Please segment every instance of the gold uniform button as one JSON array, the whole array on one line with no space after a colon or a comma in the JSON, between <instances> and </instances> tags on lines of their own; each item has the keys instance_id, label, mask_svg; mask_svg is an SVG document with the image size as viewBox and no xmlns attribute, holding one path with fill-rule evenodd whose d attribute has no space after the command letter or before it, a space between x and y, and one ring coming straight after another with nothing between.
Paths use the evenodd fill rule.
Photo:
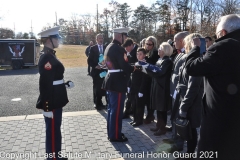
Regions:
<instances>
[{"instance_id":1,"label":"gold uniform button","mask_svg":"<svg viewBox=\"0 0 240 160\"><path fill-rule=\"evenodd\" d=\"M46 106L47 108L49 107L47 106Z\"/></svg>"},{"instance_id":2,"label":"gold uniform button","mask_svg":"<svg viewBox=\"0 0 240 160\"><path fill-rule=\"evenodd\" d=\"M45 110L48 111L48 110L49 109Z\"/></svg>"},{"instance_id":3,"label":"gold uniform button","mask_svg":"<svg viewBox=\"0 0 240 160\"><path fill-rule=\"evenodd\" d=\"M48 104L48 102L45 103Z\"/></svg>"}]
</instances>

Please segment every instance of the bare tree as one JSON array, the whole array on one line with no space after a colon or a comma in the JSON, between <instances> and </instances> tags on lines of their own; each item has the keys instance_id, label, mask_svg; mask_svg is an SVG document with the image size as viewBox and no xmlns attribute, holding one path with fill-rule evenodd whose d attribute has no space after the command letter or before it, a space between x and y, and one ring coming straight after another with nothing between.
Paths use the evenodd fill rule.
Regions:
<instances>
[{"instance_id":1,"label":"bare tree","mask_svg":"<svg viewBox=\"0 0 240 160\"><path fill-rule=\"evenodd\" d=\"M223 15L234 14L238 13L239 7L238 9L240 2L240 0L220 0L220 1L219 3L215 3L217 4L222 8L221 13Z\"/></svg>"}]
</instances>

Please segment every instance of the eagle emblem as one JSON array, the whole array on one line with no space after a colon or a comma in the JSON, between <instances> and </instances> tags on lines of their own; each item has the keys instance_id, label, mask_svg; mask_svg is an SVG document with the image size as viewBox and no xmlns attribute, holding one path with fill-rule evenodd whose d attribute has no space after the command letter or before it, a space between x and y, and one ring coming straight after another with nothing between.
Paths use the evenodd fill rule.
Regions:
<instances>
[{"instance_id":1,"label":"eagle emblem","mask_svg":"<svg viewBox=\"0 0 240 160\"><path fill-rule=\"evenodd\" d=\"M10 52L12 53L13 57L21 57L23 52L24 52L25 47L26 46L22 47L22 50L20 45L14 45L11 47L10 45L9 48Z\"/></svg>"}]
</instances>

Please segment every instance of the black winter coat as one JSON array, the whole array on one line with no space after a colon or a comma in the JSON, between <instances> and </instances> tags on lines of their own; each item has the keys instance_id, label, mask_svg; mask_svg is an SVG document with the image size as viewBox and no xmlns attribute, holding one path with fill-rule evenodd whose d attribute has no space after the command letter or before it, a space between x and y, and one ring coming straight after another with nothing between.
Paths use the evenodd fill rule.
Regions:
<instances>
[{"instance_id":1,"label":"black winter coat","mask_svg":"<svg viewBox=\"0 0 240 160\"><path fill-rule=\"evenodd\" d=\"M154 72L150 70L146 69L147 72L152 78L150 104L150 108L155 110L162 111L166 111L170 108L171 108L170 86L170 79L172 67L173 64L171 60L168 56L164 56L161 60L158 60L155 66L161 69L161 71L159 72Z\"/></svg>"},{"instance_id":2,"label":"black winter coat","mask_svg":"<svg viewBox=\"0 0 240 160\"><path fill-rule=\"evenodd\" d=\"M235 160L239 160L240 154L240 114L240 30L236 30L216 40L216 43L209 48L204 57L199 57L199 52L200 48L196 45L192 50L186 60L186 70L189 75L194 76L204 76L204 90L205 92L203 98L204 113L202 119L200 134L200 139L198 147L198 151L218 151L218 159L224 160L228 159Z\"/></svg>"},{"instance_id":3,"label":"black winter coat","mask_svg":"<svg viewBox=\"0 0 240 160\"><path fill-rule=\"evenodd\" d=\"M176 97L180 98L175 100L176 105L177 105L175 110L175 105L173 111L176 111L175 115L179 116L178 115L180 109L183 112L187 113L187 118L190 122L192 128L196 128L200 127L202 110L203 106L202 102L203 90L203 79L202 77L198 77L190 76L186 73L185 63L183 63L179 70L179 81L177 85L176 89L178 92ZM199 55L200 57L200 53L199 51ZM186 54L183 56L187 56Z\"/></svg>"}]
</instances>

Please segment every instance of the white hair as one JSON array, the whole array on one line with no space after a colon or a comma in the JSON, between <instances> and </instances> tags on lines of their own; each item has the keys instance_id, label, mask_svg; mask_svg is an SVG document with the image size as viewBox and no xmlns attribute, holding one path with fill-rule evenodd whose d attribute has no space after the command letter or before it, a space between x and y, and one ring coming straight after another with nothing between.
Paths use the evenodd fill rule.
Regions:
<instances>
[{"instance_id":1,"label":"white hair","mask_svg":"<svg viewBox=\"0 0 240 160\"><path fill-rule=\"evenodd\" d=\"M173 49L171 45L167 42L163 42L162 45L161 43L159 47L161 51L162 50L163 51L165 56L171 56L173 52Z\"/></svg>"},{"instance_id":2,"label":"white hair","mask_svg":"<svg viewBox=\"0 0 240 160\"><path fill-rule=\"evenodd\" d=\"M240 29L240 18L239 16L234 14L229 14L231 15L222 16L220 19L220 21L217 27L216 32L216 33L223 29L227 31L229 33L238 29Z\"/></svg>"}]
</instances>

